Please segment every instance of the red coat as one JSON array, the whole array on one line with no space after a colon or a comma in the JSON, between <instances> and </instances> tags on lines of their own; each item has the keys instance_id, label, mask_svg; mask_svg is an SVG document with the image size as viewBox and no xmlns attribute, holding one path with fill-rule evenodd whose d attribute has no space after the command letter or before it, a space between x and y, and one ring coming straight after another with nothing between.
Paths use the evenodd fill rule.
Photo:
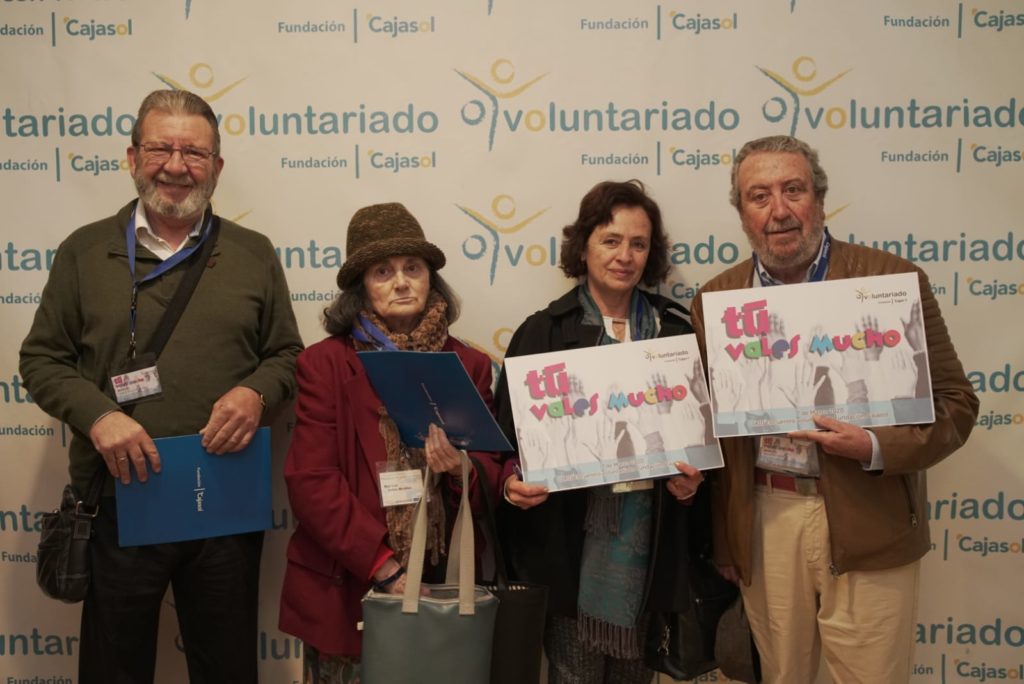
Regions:
<instances>
[{"instance_id":1,"label":"red coat","mask_svg":"<svg viewBox=\"0 0 1024 684\"><path fill-rule=\"evenodd\" d=\"M296 636L325 654L357 656L361 653L361 635L355 627L362 617L360 600L370 588L371 567L388 533L380 496L376 463L387 460L377 412L383 404L372 388L349 337L333 336L311 346L297 360L298 399L296 405L296 424L284 466L290 504L298 524L289 543L278 625L283 631ZM450 337L442 350L456 352L487 405L492 406L491 363L487 356ZM474 453L487 470L490 489L497 495L500 470L496 454ZM480 492L471 478L471 498L477 501Z\"/></svg>"}]
</instances>

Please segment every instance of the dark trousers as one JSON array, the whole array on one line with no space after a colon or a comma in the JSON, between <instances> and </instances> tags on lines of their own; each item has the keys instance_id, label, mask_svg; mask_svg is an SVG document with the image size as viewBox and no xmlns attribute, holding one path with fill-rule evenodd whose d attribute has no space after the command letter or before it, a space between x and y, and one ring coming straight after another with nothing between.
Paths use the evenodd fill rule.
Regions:
<instances>
[{"instance_id":1,"label":"dark trousers","mask_svg":"<svg viewBox=\"0 0 1024 684\"><path fill-rule=\"evenodd\" d=\"M118 547L115 498L104 497L94 527L95 536L91 544L92 580L82 613L78 684L151 684L154 678L159 616L168 583L171 587L191 684L254 684L258 681L257 662L257 623L260 555L263 541L263 532L175 543L123 548Z\"/></svg>"}]
</instances>

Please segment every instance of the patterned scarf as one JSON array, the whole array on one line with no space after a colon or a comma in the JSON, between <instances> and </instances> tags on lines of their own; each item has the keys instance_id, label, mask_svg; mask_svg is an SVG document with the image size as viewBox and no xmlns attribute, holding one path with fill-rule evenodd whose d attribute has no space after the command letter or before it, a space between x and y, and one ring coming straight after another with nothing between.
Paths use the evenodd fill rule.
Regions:
<instances>
[{"instance_id":1,"label":"patterned scarf","mask_svg":"<svg viewBox=\"0 0 1024 684\"><path fill-rule=\"evenodd\" d=\"M448 339L447 304L437 292L432 290L428 296L424 313L416 328L408 334L392 332L383 320L372 311L362 310L359 325L367 328L372 327L386 336L401 351L440 351ZM380 410L379 430L384 440L388 470L393 471L426 468L426 459L424 449L408 448L402 444L397 426L382 406ZM389 546L394 551L396 559L404 568L407 564L412 540L415 504L392 506L385 509L389 538ZM430 565L438 565L441 554L445 554L445 514L442 497L438 491L440 478L433 478L427 501L427 550L430 554ZM354 337L354 344L358 350L371 350L379 348L371 342L364 342ZM372 335L361 336L373 340Z\"/></svg>"},{"instance_id":2,"label":"patterned scarf","mask_svg":"<svg viewBox=\"0 0 1024 684\"><path fill-rule=\"evenodd\" d=\"M578 626L580 638L592 648L612 657L635 659L641 655L637 629L648 566L652 517L652 490L616 494L609 485L591 489L588 496L578 600ZM656 337L658 326L656 314L635 287L631 296L629 317L632 341ZM605 329L602 316L585 283L578 288L578 298L584 310L583 323L600 326L602 330L601 345L618 343ZM618 447L619 456L632 456L645 445L633 445L628 431L622 429Z\"/></svg>"}]
</instances>

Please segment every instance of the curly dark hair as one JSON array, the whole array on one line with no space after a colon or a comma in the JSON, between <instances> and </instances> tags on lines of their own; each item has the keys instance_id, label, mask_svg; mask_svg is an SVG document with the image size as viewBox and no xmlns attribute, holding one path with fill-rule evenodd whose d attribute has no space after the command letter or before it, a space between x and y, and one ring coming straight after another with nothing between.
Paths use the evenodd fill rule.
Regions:
<instances>
[{"instance_id":1,"label":"curly dark hair","mask_svg":"<svg viewBox=\"0 0 1024 684\"><path fill-rule=\"evenodd\" d=\"M560 267L567 277L581 277L587 275L587 267L583 260L589 237L596 228L611 222L613 210L618 207L639 207L644 210L651 224L650 252L641 279L644 285L652 287L665 280L671 268L667 239L658 205L647 193L643 183L635 178L626 182L604 181L594 186L581 200L578 217L575 222L564 227L560 253Z\"/></svg>"}]
</instances>

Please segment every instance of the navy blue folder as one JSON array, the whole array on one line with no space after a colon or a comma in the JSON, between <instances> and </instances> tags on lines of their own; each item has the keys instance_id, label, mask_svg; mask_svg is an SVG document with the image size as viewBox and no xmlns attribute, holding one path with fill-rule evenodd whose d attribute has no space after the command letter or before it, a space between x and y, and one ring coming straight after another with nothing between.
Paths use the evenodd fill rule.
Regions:
<instances>
[{"instance_id":1,"label":"navy blue folder","mask_svg":"<svg viewBox=\"0 0 1024 684\"><path fill-rule=\"evenodd\" d=\"M481 451L510 451L512 447L498 426L455 352L366 351L358 353L373 387L398 427L403 443L411 447L422 448L429 424L433 423L444 429L449 439L457 448Z\"/></svg>"},{"instance_id":2,"label":"navy blue folder","mask_svg":"<svg viewBox=\"0 0 1024 684\"><path fill-rule=\"evenodd\" d=\"M201 445L202 438L199 434L154 439L162 464L161 473L150 472L148 480L142 484L135 479L127 486L116 480L119 544L123 546L145 545L228 535L267 529L271 526L270 428L258 428L248 446L239 452L220 455L209 454Z\"/></svg>"}]
</instances>

